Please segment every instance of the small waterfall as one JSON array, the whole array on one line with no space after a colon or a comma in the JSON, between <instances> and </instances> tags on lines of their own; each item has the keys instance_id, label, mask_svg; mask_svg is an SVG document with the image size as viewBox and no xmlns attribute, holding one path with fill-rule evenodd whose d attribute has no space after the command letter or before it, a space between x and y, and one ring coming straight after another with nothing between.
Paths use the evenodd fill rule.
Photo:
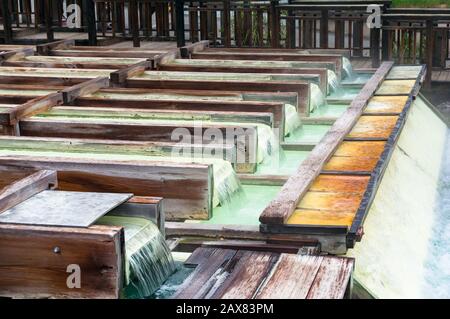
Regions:
<instances>
[{"instance_id":1,"label":"small waterfall","mask_svg":"<svg viewBox=\"0 0 450 319\"><path fill-rule=\"evenodd\" d=\"M310 83L310 112L312 112L316 109L320 107L328 105L327 104L326 98L325 96L318 85L316 84Z\"/></svg>"},{"instance_id":2,"label":"small waterfall","mask_svg":"<svg viewBox=\"0 0 450 319\"><path fill-rule=\"evenodd\" d=\"M267 125L258 124L258 150L257 163L268 162L272 162L276 160L280 149L279 138L271 127ZM282 134L279 131L278 134Z\"/></svg>"},{"instance_id":3,"label":"small waterfall","mask_svg":"<svg viewBox=\"0 0 450 319\"><path fill-rule=\"evenodd\" d=\"M127 285L135 290L138 298L150 297L167 279L176 269L173 258L163 236L155 224L148 220L141 218L132 217L104 216L98 220L97 224L108 225L123 226L125 230L126 264L125 271Z\"/></svg>"},{"instance_id":4,"label":"small waterfall","mask_svg":"<svg viewBox=\"0 0 450 319\"><path fill-rule=\"evenodd\" d=\"M223 205L231 200L231 198L242 191L242 187L239 179L230 162L221 160L214 160L213 168L214 172L214 183L213 206L215 207L221 205Z\"/></svg>"},{"instance_id":5,"label":"small waterfall","mask_svg":"<svg viewBox=\"0 0 450 319\"><path fill-rule=\"evenodd\" d=\"M328 87L329 93L334 92L338 89L339 85L339 81L337 76L335 72L331 70L328 70Z\"/></svg>"},{"instance_id":6,"label":"small waterfall","mask_svg":"<svg viewBox=\"0 0 450 319\"><path fill-rule=\"evenodd\" d=\"M284 135L287 136L294 132L297 129L301 126L301 120L299 115L295 106L291 104L286 104L284 105L285 115L285 130Z\"/></svg>"},{"instance_id":7,"label":"small waterfall","mask_svg":"<svg viewBox=\"0 0 450 319\"><path fill-rule=\"evenodd\" d=\"M354 74L353 69L351 62L348 58L344 57L343 58L343 65L344 77L347 78L353 78Z\"/></svg>"},{"instance_id":8,"label":"small waterfall","mask_svg":"<svg viewBox=\"0 0 450 319\"><path fill-rule=\"evenodd\" d=\"M429 298L441 298L446 299L450 298L450 207L450 129L447 133L447 139L443 161L441 174L438 187L437 202L435 209L435 215L433 229L434 236L430 240L428 257L425 266L425 284L423 290L424 297Z\"/></svg>"}]
</instances>

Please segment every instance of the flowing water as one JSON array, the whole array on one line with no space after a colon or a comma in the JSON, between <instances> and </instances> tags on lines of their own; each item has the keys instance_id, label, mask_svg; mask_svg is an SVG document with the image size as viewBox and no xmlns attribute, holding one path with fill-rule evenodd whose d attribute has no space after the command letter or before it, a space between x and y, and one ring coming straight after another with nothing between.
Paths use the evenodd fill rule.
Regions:
<instances>
[{"instance_id":1,"label":"flowing water","mask_svg":"<svg viewBox=\"0 0 450 319\"><path fill-rule=\"evenodd\" d=\"M319 86L316 84L310 83L310 112L312 112L316 109L320 107L326 106L327 103L326 98Z\"/></svg>"},{"instance_id":2,"label":"flowing water","mask_svg":"<svg viewBox=\"0 0 450 319\"><path fill-rule=\"evenodd\" d=\"M330 93L336 91L338 88L340 84L339 85L339 80L335 72L331 70L327 70L328 76L328 89Z\"/></svg>"},{"instance_id":3,"label":"flowing water","mask_svg":"<svg viewBox=\"0 0 450 319\"><path fill-rule=\"evenodd\" d=\"M427 259L425 266L425 281L422 293L425 298L439 298L450 299L450 205L450 129L447 132L447 139L444 153L441 173L438 186L437 202L435 208L434 221L432 230L433 236L429 243L429 248Z\"/></svg>"},{"instance_id":4,"label":"flowing water","mask_svg":"<svg viewBox=\"0 0 450 319\"><path fill-rule=\"evenodd\" d=\"M285 116L285 133L284 131L285 136L287 136L294 132L296 130L301 126L301 122L300 117L295 106L291 104L284 104Z\"/></svg>"},{"instance_id":5,"label":"flowing water","mask_svg":"<svg viewBox=\"0 0 450 319\"><path fill-rule=\"evenodd\" d=\"M106 225L123 226L125 231L125 242L126 258L125 267L126 283L129 288L136 292L137 297L142 298L150 296L159 288L176 269L172 255L170 250L166 243L165 239L155 224L148 220L142 218L130 217L104 216L97 221L98 224ZM126 294L127 288L124 289Z\"/></svg>"},{"instance_id":6,"label":"flowing water","mask_svg":"<svg viewBox=\"0 0 450 319\"><path fill-rule=\"evenodd\" d=\"M343 66L344 78L351 78L355 75L354 74L353 68L351 62L348 58L344 57L343 58Z\"/></svg>"},{"instance_id":7,"label":"flowing water","mask_svg":"<svg viewBox=\"0 0 450 319\"><path fill-rule=\"evenodd\" d=\"M355 280L375 297L382 298L419 298L449 295L449 267L448 241L449 237L448 184L448 154L449 146L447 138L448 130L446 124L440 120L419 96L412 105L409 115L385 172L364 224L364 237L348 254L357 259L354 276Z\"/></svg>"}]
</instances>

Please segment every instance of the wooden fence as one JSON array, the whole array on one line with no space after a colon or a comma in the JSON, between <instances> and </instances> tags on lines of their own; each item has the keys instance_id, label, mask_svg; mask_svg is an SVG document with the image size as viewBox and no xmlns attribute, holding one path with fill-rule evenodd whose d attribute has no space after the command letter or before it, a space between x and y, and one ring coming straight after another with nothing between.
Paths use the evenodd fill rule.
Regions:
<instances>
[{"instance_id":1,"label":"wooden fence","mask_svg":"<svg viewBox=\"0 0 450 319\"><path fill-rule=\"evenodd\" d=\"M4 43L14 43L16 34L24 30L47 33L47 41L54 41L54 32L88 32L90 45L97 45L97 39L132 39L135 46L139 46L141 40L177 40L179 47L190 41L210 40L211 46L236 47L265 47L310 49L319 48L348 49L353 57L365 57L373 59L373 66L377 66L382 58L396 61L401 64L426 63L430 66L444 68L450 59L449 44L450 20L450 9L390 9L390 0L343 0L339 1L321 0L291 0L287 1L271 0L200 0L196 1L178 0L4 0L1 6L3 29L0 33ZM368 3L380 5L382 28L368 28L366 24L371 14L367 9ZM77 28L69 27L67 21L69 14L66 9L71 4L78 5L81 17L81 26Z\"/></svg>"}]
</instances>

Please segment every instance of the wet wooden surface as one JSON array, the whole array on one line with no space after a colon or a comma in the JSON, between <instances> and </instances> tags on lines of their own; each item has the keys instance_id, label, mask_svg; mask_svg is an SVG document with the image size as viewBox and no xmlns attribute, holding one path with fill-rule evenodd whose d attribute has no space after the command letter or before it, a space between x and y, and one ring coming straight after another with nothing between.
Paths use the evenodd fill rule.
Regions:
<instances>
[{"instance_id":1,"label":"wet wooden surface","mask_svg":"<svg viewBox=\"0 0 450 319\"><path fill-rule=\"evenodd\" d=\"M281 299L291 298L306 299L322 298L329 299L343 299L349 286L354 265L354 259L290 254L281 254L273 252L259 252L244 250L208 248L197 248L184 265L196 268L180 287L173 297L195 299L203 298L240 299L260 299L264 298Z\"/></svg>"},{"instance_id":2,"label":"wet wooden surface","mask_svg":"<svg viewBox=\"0 0 450 319\"><path fill-rule=\"evenodd\" d=\"M416 80L385 80L377 92L378 95L371 98L363 114L358 120L351 131L323 167L322 172L299 203L296 210L287 221L286 224L308 226L312 225L329 226L351 226L361 203L371 175L378 164L386 146L386 142L393 132L400 114L408 103L409 95L412 91ZM420 69L414 66L410 69L394 67L388 74L388 78L407 78L419 75Z\"/></svg>"}]
</instances>

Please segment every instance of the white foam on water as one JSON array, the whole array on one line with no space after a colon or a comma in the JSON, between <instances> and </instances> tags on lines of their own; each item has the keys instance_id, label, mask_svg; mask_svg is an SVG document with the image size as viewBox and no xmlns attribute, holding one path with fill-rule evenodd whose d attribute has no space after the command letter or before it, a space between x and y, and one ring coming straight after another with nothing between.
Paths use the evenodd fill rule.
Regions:
<instances>
[{"instance_id":1,"label":"white foam on water","mask_svg":"<svg viewBox=\"0 0 450 319\"><path fill-rule=\"evenodd\" d=\"M334 92L339 88L339 81L337 76L335 72L331 70L327 70L328 76L328 87L329 93Z\"/></svg>"},{"instance_id":2,"label":"white foam on water","mask_svg":"<svg viewBox=\"0 0 450 319\"><path fill-rule=\"evenodd\" d=\"M435 211L433 229L433 234L428 247L429 251L425 267L425 280L422 291L424 298L450 298L450 129L447 133L447 141L444 154L437 198L437 203L435 207Z\"/></svg>"},{"instance_id":3,"label":"white foam on water","mask_svg":"<svg viewBox=\"0 0 450 319\"><path fill-rule=\"evenodd\" d=\"M295 106L291 104L284 104L285 116L285 130L284 135L287 136L294 132L296 130L301 126L301 120L299 115Z\"/></svg>"},{"instance_id":4,"label":"white foam on water","mask_svg":"<svg viewBox=\"0 0 450 319\"><path fill-rule=\"evenodd\" d=\"M131 217L103 216L97 223L107 225L123 226L125 231L125 240L126 260L125 265L126 285L132 285L140 298L149 297L159 288L176 269L174 261L170 250L166 243L165 239L155 224L148 220L141 218Z\"/></svg>"},{"instance_id":5,"label":"white foam on water","mask_svg":"<svg viewBox=\"0 0 450 319\"><path fill-rule=\"evenodd\" d=\"M316 84L310 83L310 112L312 112L316 109L320 107L326 106L327 104L326 98L319 86Z\"/></svg>"},{"instance_id":6,"label":"white foam on water","mask_svg":"<svg viewBox=\"0 0 450 319\"><path fill-rule=\"evenodd\" d=\"M353 68L351 62L348 58L344 57L343 58L343 64L344 78L353 78L354 74Z\"/></svg>"}]
</instances>

